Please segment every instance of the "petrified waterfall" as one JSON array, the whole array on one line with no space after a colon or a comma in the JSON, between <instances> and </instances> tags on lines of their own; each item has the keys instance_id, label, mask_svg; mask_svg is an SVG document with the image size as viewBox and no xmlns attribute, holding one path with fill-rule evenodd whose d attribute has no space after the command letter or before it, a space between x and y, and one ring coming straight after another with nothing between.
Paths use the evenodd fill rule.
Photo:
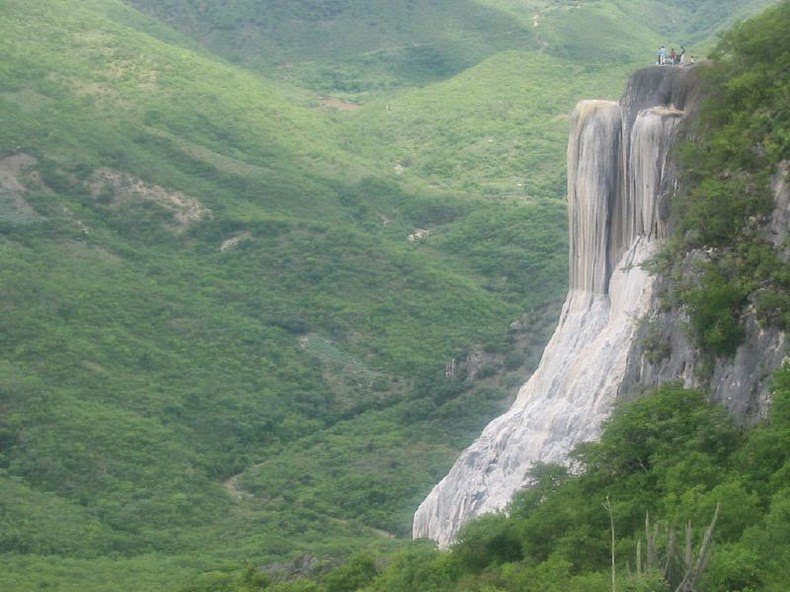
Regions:
<instances>
[{"instance_id":1,"label":"petrified waterfall","mask_svg":"<svg viewBox=\"0 0 790 592\"><path fill-rule=\"evenodd\" d=\"M567 158L570 247L570 287L557 327L534 374L521 388L513 405L504 415L492 420L420 506L414 517L413 536L433 538L443 547L449 544L465 521L480 514L504 509L516 491L529 484L529 471L536 462L567 463L569 452L579 443L597 438L618 394L639 319L647 312L652 296L653 278L639 266L655 252L656 245L666 234L666 200L675 180L668 154L677 124L683 114L670 101L683 99L669 87L674 84L659 67L638 73L623 101L581 101L572 115Z\"/></svg>"}]
</instances>

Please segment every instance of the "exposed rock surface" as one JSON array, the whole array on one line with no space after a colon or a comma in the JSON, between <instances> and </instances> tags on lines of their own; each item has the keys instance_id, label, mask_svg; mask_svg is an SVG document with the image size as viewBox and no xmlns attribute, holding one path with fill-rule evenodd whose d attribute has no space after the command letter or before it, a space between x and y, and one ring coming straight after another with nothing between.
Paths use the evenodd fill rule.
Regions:
<instances>
[{"instance_id":1,"label":"exposed rock surface","mask_svg":"<svg viewBox=\"0 0 790 592\"><path fill-rule=\"evenodd\" d=\"M689 339L685 310L667 308L659 296L670 284L669 278L651 276L639 265L653 255L669 231L669 198L677 192L676 166L670 157L672 144L687 131L684 124L700 105L694 68L654 67L634 73L621 102L582 101L572 116L568 153L568 188L570 247L570 289L556 330L535 373L521 389L510 411L492 421L418 508L414 518L413 536L434 538L442 547L450 544L465 521L480 514L504 509L516 491L529 484L529 471L536 462L567 462L569 452L579 443L596 438L616 399L630 399L662 383L679 381L688 387L702 387L747 423L765 416L770 405L770 379L785 359L785 333L778 328L761 326L751 308L744 313L745 338L735 354L707 361ZM762 223L761 232L787 262L787 223L790 204L787 179L790 164L782 162L772 185L775 203L773 215ZM681 272L691 275L710 254L702 250L688 252Z\"/></svg>"},{"instance_id":2,"label":"exposed rock surface","mask_svg":"<svg viewBox=\"0 0 790 592\"><path fill-rule=\"evenodd\" d=\"M711 365L693 344L686 329L687 319L684 310L662 307L659 295L667 288L668 278L658 277L650 313L642 322L629 356L628 370L620 389L620 396L629 399L638 396L640 392L670 381L680 381L686 386L702 388L710 392L712 399L730 409L743 423L751 423L766 417L770 407L770 391L772 374L783 363L786 353L786 335L779 327L761 325L752 307L747 307L743 317L744 339L733 356L718 356ZM790 189L787 182L789 166L786 161L781 163L772 183L774 211L760 232L778 251L782 260L788 262L787 225L790 203ZM703 250L696 250L687 254L681 272L684 277L693 276L710 255Z\"/></svg>"},{"instance_id":3,"label":"exposed rock surface","mask_svg":"<svg viewBox=\"0 0 790 592\"><path fill-rule=\"evenodd\" d=\"M92 197L100 198L104 192L109 192L109 196L113 204L134 200L154 202L172 214L175 228L181 230L200 220L211 216L211 211L196 199L177 191L169 191L157 185L147 183L131 174L106 168L98 168L93 174L90 180L89 187Z\"/></svg>"},{"instance_id":4,"label":"exposed rock surface","mask_svg":"<svg viewBox=\"0 0 790 592\"><path fill-rule=\"evenodd\" d=\"M787 227L790 216L790 185L788 185L788 176L790 172L790 161L782 161L772 183L772 188L774 200L774 212L764 232L775 248L780 251L782 261L787 262L790 258L790 250L787 243Z\"/></svg>"},{"instance_id":5,"label":"exposed rock surface","mask_svg":"<svg viewBox=\"0 0 790 592\"><path fill-rule=\"evenodd\" d=\"M434 538L443 546L451 542L464 522L477 515L505 508L514 493L529 482L529 469L537 462L566 462L569 453L578 443L596 438L627 376L641 317L649 311L653 297L654 279L639 265L653 255L660 240L666 236L666 202L676 183L669 152L693 86L688 82L689 70L678 68L652 68L635 74L621 103L606 101L582 101L572 116L568 153L568 193L570 240L570 289L556 330L535 373L521 389L512 408L487 426L481 435L458 459L448 475L436 486L414 515L413 536Z\"/></svg>"},{"instance_id":6,"label":"exposed rock surface","mask_svg":"<svg viewBox=\"0 0 790 592\"><path fill-rule=\"evenodd\" d=\"M38 217L35 211L23 197L28 190L30 179L25 177L36 176L36 172L30 172L37 163L37 159L31 155L23 153L12 153L0 158L0 221L6 221L14 223L23 223Z\"/></svg>"}]
</instances>

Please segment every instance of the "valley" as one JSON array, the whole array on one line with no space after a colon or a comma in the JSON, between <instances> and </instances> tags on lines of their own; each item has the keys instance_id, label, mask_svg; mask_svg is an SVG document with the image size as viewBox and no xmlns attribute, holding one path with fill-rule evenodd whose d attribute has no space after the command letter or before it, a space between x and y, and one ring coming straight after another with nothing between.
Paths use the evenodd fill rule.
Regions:
<instances>
[{"instance_id":1,"label":"valley","mask_svg":"<svg viewBox=\"0 0 790 592\"><path fill-rule=\"evenodd\" d=\"M361 550L387 554L406 545L416 507L488 421L505 410L534 369L556 322L568 282L565 152L569 113L582 97L618 99L629 72L652 63L655 48L670 35L702 54L722 28L770 2L580 2L485 0L452 3L241 0L218 2L89 0L7 1L0 3L0 323L0 571L4 590L185 590L196 581L230 581L245 564L283 566L298 576L325 572Z\"/></svg>"}]
</instances>

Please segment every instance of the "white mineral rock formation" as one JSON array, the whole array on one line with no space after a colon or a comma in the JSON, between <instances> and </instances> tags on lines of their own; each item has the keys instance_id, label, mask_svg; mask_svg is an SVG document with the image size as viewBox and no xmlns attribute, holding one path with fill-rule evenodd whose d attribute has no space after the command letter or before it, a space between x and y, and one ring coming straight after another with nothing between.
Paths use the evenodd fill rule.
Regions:
<instances>
[{"instance_id":1,"label":"white mineral rock formation","mask_svg":"<svg viewBox=\"0 0 790 592\"><path fill-rule=\"evenodd\" d=\"M414 516L413 536L433 538L443 547L451 543L461 525L473 516L504 509L515 493L529 483L529 471L536 462L567 463L569 452L579 443L597 438L604 420L609 416L626 368L627 356L640 317L647 311L652 295L653 279L641 266L667 232L661 211L675 174L669 169L668 152L681 111L659 105L640 110L634 121L628 121L627 110L615 101L582 101L572 117L568 151L568 191L570 250L570 289L556 329L533 376L523 385L511 409L491 422L423 502Z\"/></svg>"}]
</instances>

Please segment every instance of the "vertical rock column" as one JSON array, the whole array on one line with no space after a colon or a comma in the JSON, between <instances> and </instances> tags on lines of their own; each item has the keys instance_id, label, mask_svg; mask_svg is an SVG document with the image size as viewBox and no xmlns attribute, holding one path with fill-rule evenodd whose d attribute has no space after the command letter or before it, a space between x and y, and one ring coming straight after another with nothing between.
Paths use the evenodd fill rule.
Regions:
<instances>
[{"instance_id":1,"label":"vertical rock column","mask_svg":"<svg viewBox=\"0 0 790 592\"><path fill-rule=\"evenodd\" d=\"M621 189L621 113L618 103L611 101L581 101L572 114L567 154L568 179L567 190L569 221L569 253L570 289L593 293L605 293L611 268L608 255L609 245L609 228L611 221L611 207L617 202Z\"/></svg>"},{"instance_id":2,"label":"vertical rock column","mask_svg":"<svg viewBox=\"0 0 790 592\"><path fill-rule=\"evenodd\" d=\"M568 150L568 176L570 287L557 327L534 374L520 390L512 408L488 424L480 436L461 454L446 477L437 484L415 513L412 536L434 538L442 547L450 544L465 521L480 514L505 509L514 494L530 482L529 472L536 462L565 463L571 450L579 443L597 438L621 387L638 321L649 309L654 281L639 265L654 253L657 242L666 234L662 205L674 180L668 156L680 111L665 107L650 107L632 113L634 107L647 99L632 91L625 108L611 101L582 101L572 116Z\"/></svg>"}]
</instances>

